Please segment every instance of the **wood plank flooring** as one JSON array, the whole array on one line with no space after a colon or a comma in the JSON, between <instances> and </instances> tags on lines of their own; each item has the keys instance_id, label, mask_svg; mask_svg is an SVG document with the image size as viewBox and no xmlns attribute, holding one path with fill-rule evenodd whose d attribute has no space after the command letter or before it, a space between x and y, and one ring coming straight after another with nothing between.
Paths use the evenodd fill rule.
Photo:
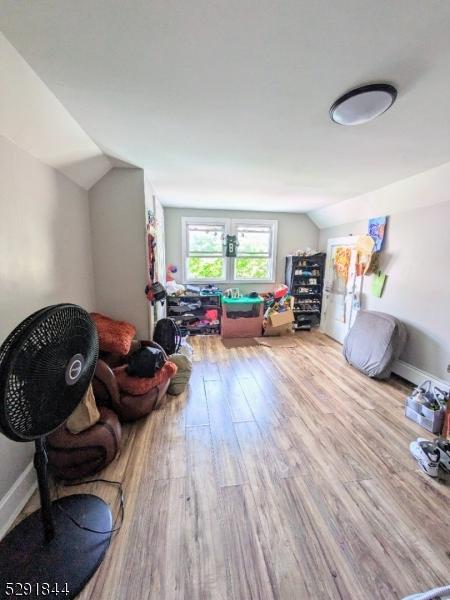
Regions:
<instances>
[{"instance_id":1,"label":"wood plank flooring","mask_svg":"<svg viewBox=\"0 0 450 600\"><path fill-rule=\"evenodd\" d=\"M422 474L409 454L408 443L425 432L403 416L403 401L407 388L398 380L374 382L345 364L339 345L318 332L297 333L295 348L240 347L226 350L218 337L193 337L194 369L188 392L167 402L145 420L125 427L121 455L101 474L106 478L123 480L127 513L121 531L115 536L104 563L79 597L83 600L305 600L346 599L357 600L394 599L450 582L450 488ZM116 491L101 483L89 487L117 508ZM73 493L75 488L60 488L59 494ZM35 509L35 497L23 513Z\"/></svg>"}]
</instances>

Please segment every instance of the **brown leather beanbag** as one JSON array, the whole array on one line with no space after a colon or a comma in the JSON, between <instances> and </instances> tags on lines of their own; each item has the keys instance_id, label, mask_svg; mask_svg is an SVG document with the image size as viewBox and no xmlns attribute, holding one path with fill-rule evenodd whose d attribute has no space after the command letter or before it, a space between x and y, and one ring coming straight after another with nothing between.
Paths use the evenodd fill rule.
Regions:
<instances>
[{"instance_id":1,"label":"brown leather beanbag","mask_svg":"<svg viewBox=\"0 0 450 600\"><path fill-rule=\"evenodd\" d=\"M147 378L132 376L128 375L126 365L119 367L113 369L120 391L127 394L138 396L148 393L151 390L175 375L177 371L177 367L173 362L168 361L155 373L154 377Z\"/></svg>"},{"instance_id":2,"label":"brown leather beanbag","mask_svg":"<svg viewBox=\"0 0 450 600\"><path fill-rule=\"evenodd\" d=\"M162 399L166 392L170 382L169 377L145 394L137 396L123 393L120 390L114 373L103 360L99 360L96 369L92 384L97 403L98 404L111 407L118 416L121 421L133 421L141 418L149 414Z\"/></svg>"},{"instance_id":3,"label":"brown leather beanbag","mask_svg":"<svg viewBox=\"0 0 450 600\"><path fill-rule=\"evenodd\" d=\"M115 457L119 451L121 438L121 426L116 414L105 407L100 407L100 420L93 426L77 434L70 433L65 424L47 437L46 443L49 465L54 474L58 477L67 480L73 480L92 475L107 466Z\"/></svg>"}]
</instances>

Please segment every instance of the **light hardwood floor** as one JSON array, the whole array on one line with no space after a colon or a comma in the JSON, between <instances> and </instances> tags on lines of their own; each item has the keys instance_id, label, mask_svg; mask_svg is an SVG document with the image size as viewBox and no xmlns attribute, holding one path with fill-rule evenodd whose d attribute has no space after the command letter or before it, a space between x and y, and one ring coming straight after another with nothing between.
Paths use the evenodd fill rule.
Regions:
<instances>
[{"instance_id":1,"label":"light hardwood floor","mask_svg":"<svg viewBox=\"0 0 450 600\"><path fill-rule=\"evenodd\" d=\"M450 489L419 472L408 450L409 442L425 432L403 416L405 389L399 381L375 382L345 364L338 344L318 332L297 334L294 348L246 347L226 350L218 337L192 337L195 352L193 373L188 393L170 400L147 419L125 428L122 453L103 473L104 477L123 480L126 498L126 517L123 527L115 537L102 566L80 596L81 600L248 600L394 599L450 581ZM97 483L91 490L112 502L115 492ZM73 487L60 493L74 493ZM26 512L35 506L34 498Z\"/></svg>"}]
</instances>

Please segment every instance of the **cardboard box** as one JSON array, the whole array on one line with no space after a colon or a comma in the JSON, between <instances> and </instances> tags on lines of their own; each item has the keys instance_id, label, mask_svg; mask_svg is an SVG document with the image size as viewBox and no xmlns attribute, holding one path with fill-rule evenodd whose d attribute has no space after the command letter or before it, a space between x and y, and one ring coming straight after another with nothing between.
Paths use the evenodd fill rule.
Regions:
<instances>
[{"instance_id":1,"label":"cardboard box","mask_svg":"<svg viewBox=\"0 0 450 600\"><path fill-rule=\"evenodd\" d=\"M271 314L267 321L264 333L265 336L279 336L292 334L292 324L294 320L294 313L290 309L280 313L275 313Z\"/></svg>"},{"instance_id":2,"label":"cardboard box","mask_svg":"<svg viewBox=\"0 0 450 600\"><path fill-rule=\"evenodd\" d=\"M291 335L293 332L292 328L292 324L282 325L276 327L272 327L268 322L264 331L264 337L268 337L281 336Z\"/></svg>"},{"instance_id":3,"label":"cardboard box","mask_svg":"<svg viewBox=\"0 0 450 600\"><path fill-rule=\"evenodd\" d=\"M273 327L277 327L290 324L294 321L294 315L293 310L289 309L279 313L273 313L270 315L268 320L270 325Z\"/></svg>"}]
</instances>

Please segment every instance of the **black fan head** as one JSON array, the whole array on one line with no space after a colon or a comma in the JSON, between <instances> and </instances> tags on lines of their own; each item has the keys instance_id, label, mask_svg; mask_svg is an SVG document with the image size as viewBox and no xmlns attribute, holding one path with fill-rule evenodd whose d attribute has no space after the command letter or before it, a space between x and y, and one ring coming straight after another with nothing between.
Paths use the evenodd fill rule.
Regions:
<instances>
[{"instance_id":1,"label":"black fan head","mask_svg":"<svg viewBox=\"0 0 450 600\"><path fill-rule=\"evenodd\" d=\"M95 325L88 313L79 306L71 304L59 304L42 309L31 315L15 328L0 348L0 428L8 438L18 441L30 441L47 434L54 430L68 418L84 396L94 373L98 356L98 338Z\"/></svg>"}]
</instances>

